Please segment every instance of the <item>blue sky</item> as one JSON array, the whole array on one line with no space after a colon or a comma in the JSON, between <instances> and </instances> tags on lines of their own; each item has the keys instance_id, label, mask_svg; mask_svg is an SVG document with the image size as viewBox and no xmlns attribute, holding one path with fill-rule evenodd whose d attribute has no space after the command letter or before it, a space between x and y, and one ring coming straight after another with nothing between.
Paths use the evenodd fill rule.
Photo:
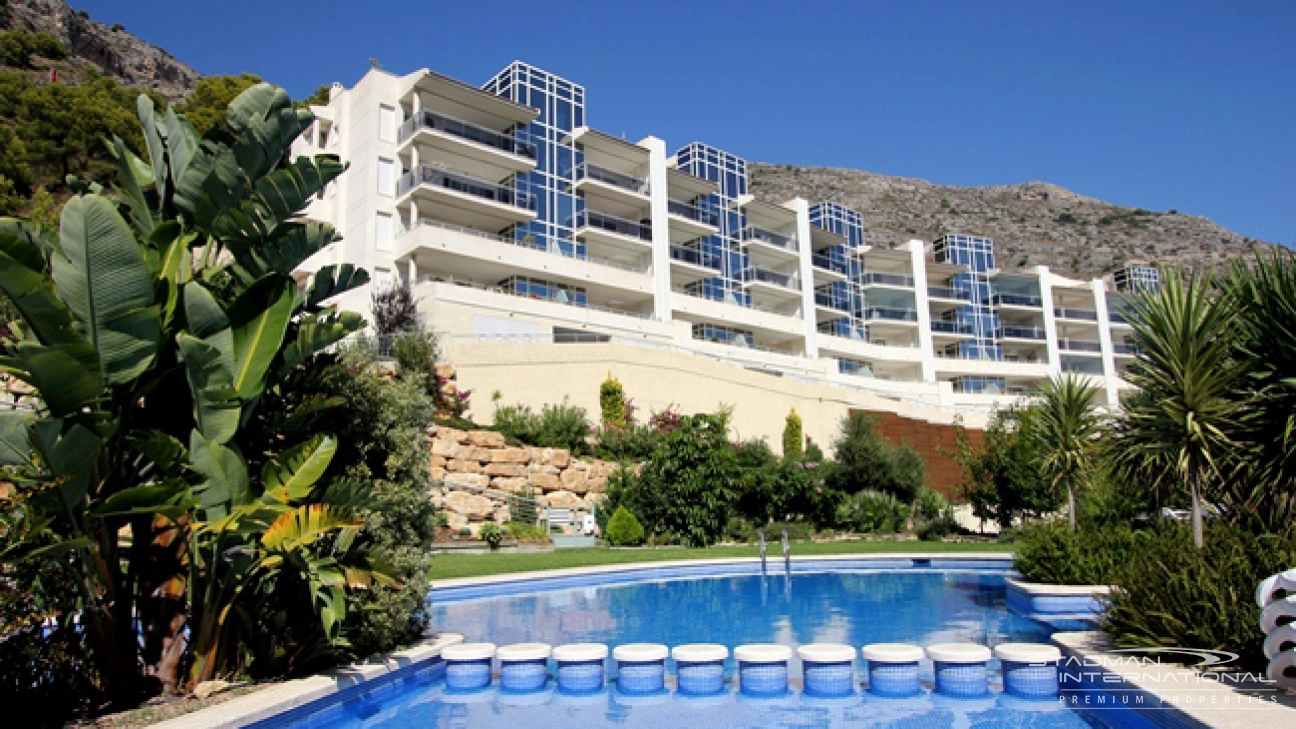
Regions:
<instances>
[{"instance_id":1,"label":"blue sky","mask_svg":"<svg viewBox=\"0 0 1296 729\"><path fill-rule=\"evenodd\" d=\"M849 167L963 186L1044 180L1118 204L1204 215L1247 236L1296 244L1296 4L1285 0L1220 2L1038 2L883 0L769 2L669 1L639 3L533 0L529 3L248 0L179 3L172 0L71 0L73 6L161 46L205 74L254 72L302 96L326 82L355 83L373 57L398 74L424 67L478 84L514 59L526 60L586 86L590 124L635 139L652 133L674 149L697 138L754 161Z\"/></svg>"}]
</instances>

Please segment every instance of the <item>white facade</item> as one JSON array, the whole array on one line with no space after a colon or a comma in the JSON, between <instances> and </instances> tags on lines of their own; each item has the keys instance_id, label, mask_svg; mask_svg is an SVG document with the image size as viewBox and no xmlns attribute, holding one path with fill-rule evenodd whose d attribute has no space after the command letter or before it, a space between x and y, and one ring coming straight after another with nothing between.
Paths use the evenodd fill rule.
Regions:
<instances>
[{"instance_id":1,"label":"white facade","mask_svg":"<svg viewBox=\"0 0 1296 729\"><path fill-rule=\"evenodd\" d=\"M626 141L584 125L583 89L546 74L548 88L580 100L570 131L553 131L552 109L540 110L425 70L400 77L374 69L349 90L335 84L329 105L313 108L319 122L294 146L294 154L334 153L350 168L311 205L308 216L334 224L344 238L301 267L302 278L326 263L351 263L369 269L376 287L406 279L447 341L554 342L615 341L688 353L806 382L860 389L902 402L977 415L1006 405L1051 376L1067 371L1083 372L1102 384L1110 405L1127 385L1120 377L1132 358L1122 296L1101 280L1073 281L1040 267L1028 272L989 272L993 286L1026 294L995 297L996 339L993 355L969 356L960 343L971 336L953 315L968 299L950 283L968 268L935 260L930 244L913 240L898 250L845 246L846 238L812 224L810 202L798 198L773 205L680 170L660 138ZM828 293L841 282L857 292L856 328L833 323L850 317ZM543 72L515 63L491 84L506 89L504 78L536 79ZM368 314L369 290L349 293L340 305ZM824 254L830 250L852 256L847 265Z\"/></svg>"}]
</instances>

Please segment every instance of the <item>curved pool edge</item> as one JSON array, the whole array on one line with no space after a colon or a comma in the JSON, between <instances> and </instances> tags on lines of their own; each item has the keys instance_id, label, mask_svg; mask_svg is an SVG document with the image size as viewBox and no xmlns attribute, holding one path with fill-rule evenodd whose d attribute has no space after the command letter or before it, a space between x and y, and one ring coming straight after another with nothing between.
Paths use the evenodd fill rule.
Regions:
<instances>
[{"instance_id":1,"label":"curved pool edge","mask_svg":"<svg viewBox=\"0 0 1296 729\"><path fill-rule=\"evenodd\" d=\"M256 691L170 719L148 725L148 729L242 729L253 727L269 729L290 723L298 712L316 712L326 707L339 704L356 695L395 685L404 680L417 679L427 671L437 669L442 648L462 640L463 636L453 633L445 633L430 636L420 643L410 648L370 657L366 660L332 669L310 676L269 685Z\"/></svg>"},{"instance_id":2,"label":"curved pool edge","mask_svg":"<svg viewBox=\"0 0 1296 729\"><path fill-rule=\"evenodd\" d=\"M433 602L440 600L462 600L511 594L510 588L524 583L527 592L608 584L624 580L759 574L760 557L733 558L672 560L623 564L598 565L500 574L432 581L429 597ZM887 553L792 556L791 563L792 573L817 571L817 566L838 566L854 563L865 569L923 569L968 570L983 569L1007 572L1012 570L1013 556L1012 552L885 552ZM767 562L767 573L776 576L783 573L782 559L769 558Z\"/></svg>"}]
</instances>

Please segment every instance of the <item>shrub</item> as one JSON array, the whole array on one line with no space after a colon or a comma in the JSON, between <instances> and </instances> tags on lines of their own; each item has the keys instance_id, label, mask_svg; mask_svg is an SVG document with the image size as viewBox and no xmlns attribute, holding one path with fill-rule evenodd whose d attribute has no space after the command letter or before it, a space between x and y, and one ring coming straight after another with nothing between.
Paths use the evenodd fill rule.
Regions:
<instances>
[{"instance_id":1,"label":"shrub","mask_svg":"<svg viewBox=\"0 0 1296 729\"><path fill-rule=\"evenodd\" d=\"M908 525L909 507L891 494L872 490L864 490L846 497L838 507L837 518L840 525L861 533L894 533L902 530Z\"/></svg>"},{"instance_id":2,"label":"shrub","mask_svg":"<svg viewBox=\"0 0 1296 729\"><path fill-rule=\"evenodd\" d=\"M915 523L914 530L915 535L922 541L937 541L948 535L959 532L960 528L955 519L952 510L945 512L934 518L923 520Z\"/></svg>"},{"instance_id":3,"label":"shrub","mask_svg":"<svg viewBox=\"0 0 1296 729\"><path fill-rule=\"evenodd\" d=\"M957 438L957 450L954 457L963 469L962 492L978 518L996 521L1004 528L1010 527L1014 521L1026 516L1038 517L1058 509L1063 501L1061 493L1046 476L1042 465L1047 444L1039 437L1038 410L1032 406L996 412L985 433L983 446L974 446L961 426Z\"/></svg>"},{"instance_id":4,"label":"shrub","mask_svg":"<svg viewBox=\"0 0 1296 729\"><path fill-rule=\"evenodd\" d=\"M1112 637L1117 644L1125 647L1178 646L1240 653L1243 667L1262 669L1266 661L1262 648L1264 636L1258 626L1260 610L1252 597L1259 581L1296 563L1296 533L1291 530L1274 534L1254 534L1226 524L1212 524L1205 532L1204 549L1193 549L1190 529L1182 524L1169 522L1139 541L1126 566L1120 570L1107 608L1100 621L1100 629Z\"/></svg>"},{"instance_id":5,"label":"shrub","mask_svg":"<svg viewBox=\"0 0 1296 729\"><path fill-rule=\"evenodd\" d=\"M608 542L615 546L636 546L642 544L645 536L643 527L635 516L623 506L619 506L609 520L605 534Z\"/></svg>"},{"instance_id":6,"label":"shrub","mask_svg":"<svg viewBox=\"0 0 1296 729\"><path fill-rule=\"evenodd\" d=\"M949 502L943 494L925 486L920 489L913 502L913 513L915 520L928 520L937 519L951 509Z\"/></svg>"},{"instance_id":7,"label":"shrub","mask_svg":"<svg viewBox=\"0 0 1296 729\"><path fill-rule=\"evenodd\" d=\"M498 550L503 538L503 533L498 524L491 522L487 522L482 525L479 532L479 537L482 541L486 542L491 550Z\"/></svg>"},{"instance_id":8,"label":"shrub","mask_svg":"<svg viewBox=\"0 0 1296 729\"><path fill-rule=\"evenodd\" d=\"M604 427L623 427L627 425L626 401L623 388L619 380L610 375L600 385L599 395L602 423Z\"/></svg>"},{"instance_id":9,"label":"shrub","mask_svg":"<svg viewBox=\"0 0 1296 729\"><path fill-rule=\"evenodd\" d=\"M515 521L509 523L506 527L506 531L518 540L543 540L549 538L544 528L532 522Z\"/></svg>"},{"instance_id":10,"label":"shrub","mask_svg":"<svg viewBox=\"0 0 1296 729\"><path fill-rule=\"evenodd\" d=\"M825 479L829 487L842 493L853 494L865 490L879 491L891 494L906 504L912 502L925 478L925 464L917 451L907 446L894 447L881 438L874 430L872 418L863 413L854 412L842 420L834 446L836 462Z\"/></svg>"},{"instance_id":11,"label":"shrub","mask_svg":"<svg viewBox=\"0 0 1296 729\"><path fill-rule=\"evenodd\" d=\"M562 404L546 405L541 410L535 445L542 447L561 448L567 449L575 456L590 454L591 449L586 439L590 431L585 409L570 404L565 400Z\"/></svg>"},{"instance_id":12,"label":"shrub","mask_svg":"<svg viewBox=\"0 0 1296 729\"><path fill-rule=\"evenodd\" d=\"M371 312L373 316L374 329L379 337L388 337L420 328L421 320L412 290L408 281L401 281L385 286L374 286L371 295Z\"/></svg>"},{"instance_id":13,"label":"shrub","mask_svg":"<svg viewBox=\"0 0 1296 729\"><path fill-rule=\"evenodd\" d=\"M657 440L658 432L654 426L649 424L642 425L630 423L622 427L604 427L598 431L598 443L594 450L595 455L603 459L619 461L643 461L650 457Z\"/></svg>"},{"instance_id":14,"label":"shrub","mask_svg":"<svg viewBox=\"0 0 1296 729\"><path fill-rule=\"evenodd\" d=\"M785 459L798 460L803 456L803 421L793 408L786 417L783 435L783 455Z\"/></svg>"},{"instance_id":15,"label":"shrub","mask_svg":"<svg viewBox=\"0 0 1296 729\"><path fill-rule=\"evenodd\" d=\"M1116 579L1119 573L1131 560L1139 545L1150 533L1137 532L1123 526L1089 529L1071 533L1064 522L1032 522L1017 529L1014 534L1016 546L1014 565L1027 581L1066 585L1109 585Z\"/></svg>"},{"instance_id":16,"label":"shrub","mask_svg":"<svg viewBox=\"0 0 1296 729\"><path fill-rule=\"evenodd\" d=\"M624 505L639 516L648 532L690 546L708 546L723 534L729 513L738 495L740 470L733 450L726 441L726 423L720 415L698 415L681 417L679 429L661 436L640 477L618 479L618 487L608 491L617 495L615 503Z\"/></svg>"}]
</instances>

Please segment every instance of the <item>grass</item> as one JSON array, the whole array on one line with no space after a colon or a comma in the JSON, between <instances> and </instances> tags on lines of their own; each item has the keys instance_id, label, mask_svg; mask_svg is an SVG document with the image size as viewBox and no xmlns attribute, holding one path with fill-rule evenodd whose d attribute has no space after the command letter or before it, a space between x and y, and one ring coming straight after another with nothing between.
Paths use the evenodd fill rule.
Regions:
<instances>
[{"instance_id":1,"label":"grass","mask_svg":"<svg viewBox=\"0 0 1296 729\"><path fill-rule=\"evenodd\" d=\"M433 581L467 577L603 565L679 560L754 557L759 555L755 545L735 545L701 549L674 547L627 549L599 548L561 550L541 553L479 554L451 554L434 556L429 574ZM858 540L820 543L807 541L792 542L793 556L852 554L943 552L1011 552L1014 545L989 542L960 543L882 540ZM781 559L781 546L775 542L770 544L767 554L771 560Z\"/></svg>"}]
</instances>

